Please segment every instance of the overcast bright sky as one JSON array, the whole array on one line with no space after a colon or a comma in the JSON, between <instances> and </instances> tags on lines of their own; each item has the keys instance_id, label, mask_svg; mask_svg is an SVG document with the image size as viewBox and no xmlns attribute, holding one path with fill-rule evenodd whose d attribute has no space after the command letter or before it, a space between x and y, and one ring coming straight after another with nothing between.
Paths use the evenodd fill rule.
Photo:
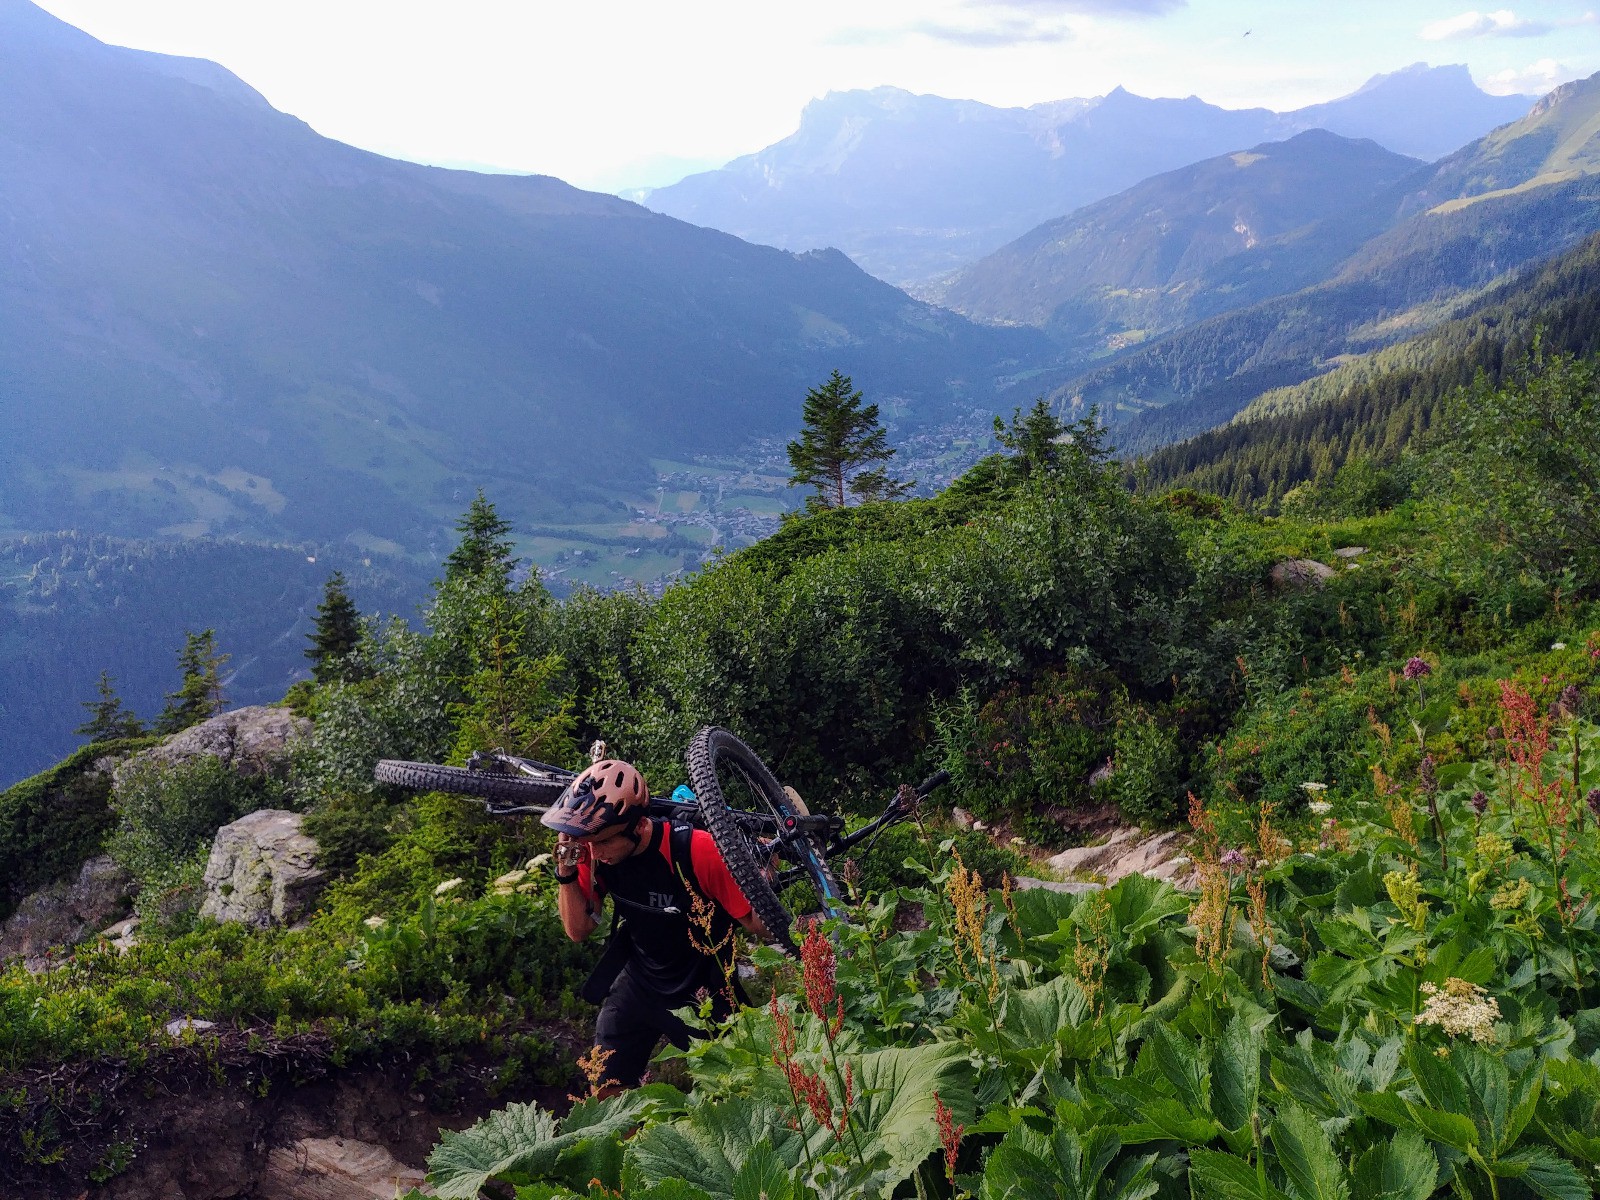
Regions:
<instances>
[{"instance_id":1,"label":"overcast bright sky","mask_svg":"<svg viewBox=\"0 0 1600 1200\"><path fill-rule=\"evenodd\" d=\"M215 60L326 135L383 153L424 161L545 173L597 190L657 184L760 148L793 132L806 101L829 91L884 85L1008 106L1104 93L1119 84L1143 96L1198 96L1229 107L1260 105L1282 110L1347 94L1371 76L1416 62L1465 64L1489 91L1537 93L1600 69L1600 25L1591 7L1561 0L1530 0L1510 9L1472 10L1434 0L794 0L782 4L759 0L594 0L573 4L520 0L42 0L43 7L107 42Z\"/></svg>"}]
</instances>

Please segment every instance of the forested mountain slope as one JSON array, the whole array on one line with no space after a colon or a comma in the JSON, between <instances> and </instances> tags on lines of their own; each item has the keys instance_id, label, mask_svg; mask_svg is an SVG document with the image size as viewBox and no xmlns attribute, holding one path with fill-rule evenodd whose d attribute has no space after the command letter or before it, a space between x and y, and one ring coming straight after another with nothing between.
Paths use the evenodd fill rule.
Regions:
<instances>
[{"instance_id":1,"label":"forested mountain slope","mask_svg":"<svg viewBox=\"0 0 1600 1200\"><path fill-rule=\"evenodd\" d=\"M1121 193L1039 227L960 273L943 296L947 305L981 319L1039 326L1082 355L1172 329L1224 310L1318 282L1366 238L1381 230L1386 219L1379 201L1424 164L1376 145L1315 129L1280 143L1265 143L1212 158L1148 179ZM1247 253L1262 268L1251 274L1230 261Z\"/></svg>"},{"instance_id":2,"label":"forested mountain slope","mask_svg":"<svg viewBox=\"0 0 1600 1200\"><path fill-rule=\"evenodd\" d=\"M1269 391L1248 405L1230 424L1156 451L1139 463L1141 485L1154 490L1181 486L1222 495L1240 504L1275 501L1298 483L1327 478L1353 458L1391 464L1433 424L1440 401L1481 374L1496 383L1538 343L1543 353L1600 353L1600 234L1543 267L1489 291L1464 315L1409 341L1364 356L1296 386Z\"/></svg>"},{"instance_id":3,"label":"forested mountain slope","mask_svg":"<svg viewBox=\"0 0 1600 1200\"><path fill-rule=\"evenodd\" d=\"M232 706L275 702L308 668L305 636L331 570L340 569L349 578L351 595L363 613L415 614L434 571L391 558L366 559L349 547L256 545L200 539L181 542L121 539L73 532L0 540L0 788L41 769L67 754L79 741L72 730L88 716L79 703L93 700L100 671L110 671L124 704L147 721L155 717L180 682L176 661L188 631L215 628L219 650L231 656L224 672L224 695Z\"/></svg>"},{"instance_id":4,"label":"forested mountain slope","mask_svg":"<svg viewBox=\"0 0 1600 1200\"><path fill-rule=\"evenodd\" d=\"M836 367L910 419L995 400L995 379L1043 344L1033 334L985 329L910 300L833 252L797 255L748 244L544 177L485 176L395 162L322 138L217 67L105 46L22 0L0 0L0 216L9 232L0 257L0 531L81 527L124 535L226 533L258 538L341 539L431 551L477 485L488 484L509 514L524 520L602 513L654 488L647 459L729 448L728 439L788 433L803 391ZM570 470L572 456L604 447L604 469Z\"/></svg>"},{"instance_id":5,"label":"forested mountain slope","mask_svg":"<svg viewBox=\"0 0 1600 1200\"><path fill-rule=\"evenodd\" d=\"M1400 341L1460 312L1476 292L1510 272L1567 250L1600 227L1600 176L1571 167L1600 144L1600 81L1600 75L1558 90L1538 111L1408 180L1395 205L1400 221L1360 246L1325 283L1221 316L1139 347L1054 390L1055 398L1072 407L1098 405L1109 420L1126 422L1116 439L1125 453L1142 453L1222 424L1263 391L1299 382L1335 365L1338 358ZM1496 189L1473 192L1471 163L1500 162ZM1556 161L1568 164L1560 173L1545 169ZM1576 141L1561 130L1589 131ZM1458 197L1450 189L1466 188L1472 194Z\"/></svg>"}]
</instances>

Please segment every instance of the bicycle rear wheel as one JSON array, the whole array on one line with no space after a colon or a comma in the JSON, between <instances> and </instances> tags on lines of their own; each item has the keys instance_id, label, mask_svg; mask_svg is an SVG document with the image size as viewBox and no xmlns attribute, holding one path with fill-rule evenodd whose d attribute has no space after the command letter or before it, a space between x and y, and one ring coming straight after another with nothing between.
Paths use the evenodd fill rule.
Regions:
<instances>
[{"instance_id":1,"label":"bicycle rear wheel","mask_svg":"<svg viewBox=\"0 0 1600 1200\"><path fill-rule=\"evenodd\" d=\"M714 839L736 883L776 941L791 952L797 949L790 932L793 918L773 888L761 866L771 853L738 817L740 809L770 815L781 838L781 853L803 870L815 888L820 905L831 915L842 911L841 891L815 834L783 838L791 819L807 815L804 804L795 802L751 748L727 729L710 726L702 728L692 739L686 755L687 771L705 826Z\"/></svg>"},{"instance_id":2,"label":"bicycle rear wheel","mask_svg":"<svg viewBox=\"0 0 1600 1200\"><path fill-rule=\"evenodd\" d=\"M524 775L476 770L442 765L394 760L381 760L374 769L374 776L378 781L418 791L439 791L482 798L499 803L537 811L547 810L560 795L567 782L566 778L554 777L543 779Z\"/></svg>"}]
</instances>

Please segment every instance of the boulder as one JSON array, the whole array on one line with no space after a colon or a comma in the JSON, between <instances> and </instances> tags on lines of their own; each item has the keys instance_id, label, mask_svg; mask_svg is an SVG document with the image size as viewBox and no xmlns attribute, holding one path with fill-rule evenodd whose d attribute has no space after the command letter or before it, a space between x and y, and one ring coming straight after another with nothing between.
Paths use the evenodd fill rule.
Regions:
<instances>
[{"instance_id":1,"label":"boulder","mask_svg":"<svg viewBox=\"0 0 1600 1200\"><path fill-rule=\"evenodd\" d=\"M389 1200L423 1183L424 1172L404 1165L384 1147L345 1137L304 1138L290 1145L271 1149L261 1183L254 1194L267 1200Z\"/></svg>"},{"instance_id":2,"label":"boulder","mask_svg":"<svg viewBox=\"0 0 1600 1200\"><path fill-rule=\"evenodd\" d=\"M212 755L243 777L285 773L293 743L311 734L311 722L279 707L253 706L222 713L170 737L160 744L122 761L115 768L115 778L120 781L134 765L149 762L173 765Z\"/></svg>"},{"instance_id":3,"label":"boulder","mask_svg":"<svg viewBox=\"0 0 1600 1200\"><path fill-rule=\"evenodd\" d=\"M304 833L300 814L270 809L254 812L218 830L204 873L205 895L199 915L222 922L237 921L257 927L295 923L306 915L325 882L326 872L316 865L318 848L315 840Z\"/></svg>"},{"instance_id":4,"label":"boulder","mask_svg":"<svg viewBox=\"0 0 1600 1200\"><path fill-rule=\"evenodd\" d=\"M1047 880L1024 876L1018 876L1012 880L1017 890L1043 890L1071 894L1084 894L1102 890L1105 885L1091 882L1059 881Z\"/></svg>"},{"instance_id":5,"label":"boulder","mask_svg":"<svg viewBox=\"0 0 1600 1200\"><path fill-rule=\"evenodd\" d=\"M86 861L73 881L54 884L27 895L0 929L0 960L21 956L32 965L40 963L49 948L72 946L94 937L103 927L128 911L134 890L132 877L110 857L102 855Z\"/></svg>"},{"instance_id":6,"label":"boulder","mask_svg":"<svg viewBox=\"0 0 1600 1200\"><path fill-rule=\"evenodd\" d=\"M1272 584L1282 590L1301 590L1323 587L1336 572L1332 568L1318 561L1307 559L1294 559L1274 564L1269 573Z\"/></svg>"},{"instance_id":7,"label":"boulder","mask_svg":"<svg viewBox=\"0 0 1600 1200\"><path fill-rule=\"evenodd\" d=\"M1170 882L1177 886L1187 886L1192 872L1189 860L1183 853L1186 835L1184 830L1173 830L1146 837L1137 827L1124 827L1113 831L1106 841L1098 845L1068 849L1050 857L1047 865L1061 874L1084 874L1102 877L1106 884L1113 884L1128 874L1139 873Z\"/></svg>"}]
</instances>

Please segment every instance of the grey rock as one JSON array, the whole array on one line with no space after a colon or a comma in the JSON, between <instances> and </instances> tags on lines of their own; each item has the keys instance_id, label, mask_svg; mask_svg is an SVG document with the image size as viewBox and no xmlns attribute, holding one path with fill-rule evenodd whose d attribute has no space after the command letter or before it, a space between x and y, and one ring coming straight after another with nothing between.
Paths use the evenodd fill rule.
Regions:
<instances>
[{"instance_id":1,"label":"grey rock","mask_svg":"<svg viewBox=\"0 0 1600 1200\"><path fill-rule=\"evenodd\" d=\"M346 1137L304 1138L288 1146L271 1149L258 1195L276 1200L389 1200L424 1183L424 1173L397 1160L387 1148Z\"/></svg>"},{"instance_id":2,"label":"grey rock","mask_svg":"<svg viewBox=\"0 0 1600 1200\"><path fill-rule=\"evenodd\" d=\"M1104 885L1090 882L1059 881L1047 880L1024 876L1014 877L1013 883L1017 890L1043 890L1061 893L1082 894L1103 890Z\"/></svg>"},{"instance_id":3,"label":"grey rock","mask_svg":"<svg viewBox=\"0 0 1600 1200\"><path fill-rule=\"evenodd\" d=\"M85 861L74 881L49 885L26 896L0 929L0 960L21 956L31 964L52 947L71 947L96 935L106 924L127 912L134 890L132 877L109 856L102 855Z\"/></svg>"},{"instance_id":4,"label":"grey rock","mask_svg":"<svg viewBox=\"0 0 1600 1200\"><path fill-rule=\"evenodd\" d=\"M952 807L951 819L952 823L957 829L965 831L973 828L974 820L970 813L958 806Z\"/></svg>"},{"instance_id":5,"label":"grey rock","mask_svg":"<svg viewBox=\"0 0 1600 1200\"><path fill-rule=\"evenodd\" d=\"M1090 789L1095 788L1110 781L1115 773L1115 767L1112 759L1109 758L1095 769L1088 778L1087 783Z\"/></svg>"},{"instance_id":6,"label":"grey rock","mask_svg":"<svg viewBox=\"0 0 1600 1200\"><path fill-rule=\"evenodd\" d=\"M1333 552L1335 556L1345 560L1354 559L1368 553L1368 548L1363 546L1351 546L1337 549Z\"/></svg>"},{"instance_id":7,"label":"grey rock","mask_svg":"<svg viewBox=\"0 0 1600 1200\"><path fill-rule=\"evenodd\" d=\"M279 775L285 772L295 742L310 735L312 722L296 716L286 708L253 706L222 713L168 738L159 745L124 760L114 768L114 778L120 782L131 769L148 762L174 765L207 756L215 757L242 776Z\"/></svg>"},{"instance_id":8,"label":"grey rock","mask_svg":"<svg viewBox=\"0 0 1600 1200\"><path fill-rule=\"evenodd\" d=\"M1098 845L1068 849L1050 857L1047 865L1061 874L1081 874L1101 876L1108 885L1130 874L1139 873L1184 887L1189 885L1193 867L1183 852L1186 832L1178 829L1145 837L1137 827L1123 827L1114 831L1106 841Z\"/></svg>"},{"instance_id":9,"label":"grey rock","mask_svg":"<svg viewBox=\"0 0 1600 1200\"><path fill-rule=\"evenodd\" d=\"M1302 590L1322 587L1335 573L1332 568L1318 561L1307 559L1294 559L1275 564L1269 572L1272 583L1281 590Z\"/></svg>"},{"instance_id":10,"label":"grey rock","mask_svg":"<svg viewBox=\"0 0 1600 1200\"><path fill-rule=\"evenodd\" d=\"M301 815L292 812L267 809L250 814L218 830L204 874L205 895L199 915L222 922L236 921L257 927L293 924L306 915L326 881L326 872L316 865L318 848L315 840L303 832Z\"/></svg>"},{"instance_id":11,"label":"grey rock","mask_svg":"<svg viewBox=\"0 0 1600 1200\"><path fill-rule=\"evenodd\" d=\"M187 1032L201 1032L214 1028L216 1023L208 1020L185 1017L169 1021L164 1028L167 1035L176 1038Z\"/></svg>"}]
</instances>

